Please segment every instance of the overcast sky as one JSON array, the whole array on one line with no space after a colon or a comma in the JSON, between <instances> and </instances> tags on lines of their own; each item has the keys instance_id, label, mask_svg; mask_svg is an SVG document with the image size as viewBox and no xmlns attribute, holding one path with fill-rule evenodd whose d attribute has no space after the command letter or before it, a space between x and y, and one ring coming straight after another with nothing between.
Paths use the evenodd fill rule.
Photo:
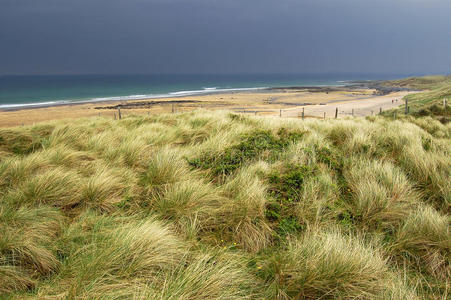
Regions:
<instances>
[{"instance_id":1,"label":"overcast sky","mask_svg":"<svg viewBox=\"0 0 451 300\"><path fill-rule=\"evenodd\" d=\"M0 74L74 74L203 73L393 73L398 74L451 73L451 0L0 0Z\"/></svg>"}]
</instances>

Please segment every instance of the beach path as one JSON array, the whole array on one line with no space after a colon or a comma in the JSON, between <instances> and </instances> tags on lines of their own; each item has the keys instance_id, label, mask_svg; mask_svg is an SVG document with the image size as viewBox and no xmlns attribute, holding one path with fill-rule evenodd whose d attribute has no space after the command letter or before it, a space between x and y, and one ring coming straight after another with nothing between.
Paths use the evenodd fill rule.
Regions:
<instances>
[{"instance_id":1,"label":"beach path","mask_svg":"<svg viewBox=\"0 0 451 300\"><path fill-rule=\"evenodd\" d=\"M301 116L303 108L305 117L324 117L324 113L326 113L326 118L334 118L337 107L338 109L338 118L348 117L353 115L354 110L354 117L368 116L378 114L382 108L382 111L392 109L404 105L403 97L412 92L399 92L381 96L369 97L358 99L334 101L320 105L318 104L291 108L283 110L282 115L284 117L297 117Z\"/></svg>"}]
</instances>

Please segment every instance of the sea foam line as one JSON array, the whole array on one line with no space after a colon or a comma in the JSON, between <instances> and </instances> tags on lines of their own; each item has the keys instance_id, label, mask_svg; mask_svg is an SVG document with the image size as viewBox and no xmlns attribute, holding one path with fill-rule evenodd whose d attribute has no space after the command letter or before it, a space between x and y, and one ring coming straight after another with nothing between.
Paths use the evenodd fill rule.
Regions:
<instances>
[{"instance_id":1,"label":"sea foam line","mask_svg":"<svg viewBox=\"0 0 451 300\"><path fill-rule=\"evenodd\" d=\"M69 99L49 101L31 103L9 104L1 104L0 109L8 110L9 109L15 109L35 107L45 107L61 105L76 104L82 104L99 102L114 101L136 100L151 99L155 99L171 97L175 97L192 96L199 95L220 93L225 92L244 91L261 90L269 88L267 87L239 88L225 88L219 89L215 87L210 88L205 88L202 90L180 91L167 93L163 94L141 94L124 96L102 97L94 98L83 100L73 100Z\"/></svg>"}]
</instances>

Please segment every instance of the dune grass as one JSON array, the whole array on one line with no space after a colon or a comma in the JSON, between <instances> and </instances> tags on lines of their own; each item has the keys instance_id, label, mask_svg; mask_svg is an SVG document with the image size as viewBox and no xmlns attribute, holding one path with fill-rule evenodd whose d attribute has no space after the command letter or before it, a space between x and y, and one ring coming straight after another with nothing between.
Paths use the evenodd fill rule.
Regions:
<instances>
[{"instance_id":1,"label":"dune grass","mask_svg":"<svg viewBox=\"0 0 451 300\"><path fill-rule=\"evenodd\" d=\"M13 299L382 299L446 299L451 294L451 260L450 218L451 208L451 126L430 118L406 118L395 120L379 117L333 120L301 120L237 115L221 111L211 112L199 111L146 117L130 116L119 121L102 118L85 119L0 130L0 298Z\"/></svg>"},{"instance_id":2,"label":"dune grass","mask_svg":"<svg viewBox=\"0 0 451 300\"><path fill-rule=\"evenodd\" d=\"M388 290L385 277L388 273L388 267L380 252L373 247L364 245L359 237L344 236L337 232L306 232L301 239L290 241L284 250L275 254L272 258L267 261L261 271L263 277L270 287L271 298L297 298L317 299L322 297L333 298L339 298L368 299L377 297L383 290Z\"/></svg>"},{"instance_id":3,"label":"dune grass","mask_svg":"<svg viewBox=\"0 0 451 300\"><path fill-rule=\"evenodd\" d=\"M408 95L404 97L404 101L408 101L409 113L414 116L419 117L429 116L439 120L443 123L449 123L451 120L451 76L447 75L447 76L438 75L434 76L414 77L384 82L383 85L406 88L422 92ZM395 110L398 116L404 114L406 108L402 107ZM384 113L387 116L393 116L393 111L391 110ZM447 98L447 105L444 106L443 100Z\"/></svg>"}]
</instances>

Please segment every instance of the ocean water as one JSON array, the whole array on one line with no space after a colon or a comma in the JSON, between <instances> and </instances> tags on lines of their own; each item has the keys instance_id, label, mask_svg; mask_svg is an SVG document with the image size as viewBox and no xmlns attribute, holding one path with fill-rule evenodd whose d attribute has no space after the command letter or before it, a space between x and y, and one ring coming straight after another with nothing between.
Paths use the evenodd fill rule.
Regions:
<instances>
[{"instance_id":1,"label":"ocean water","mask_svg":"<svg viewBox=\"0 0 451 300\"><path fill-rule=\"evenodd\" d=\"M190 75L80 75L24 76L0 76L0 109L12 109L16 108L60 104L76 102L91 102L98 101L155 98L170 96L181 96L237 90L247 90L287 86L313 86L342 85L349 81L358 80L392 79L402 77L398 75L329 74L296 75Z\"/></svg>"}]
</instances>

